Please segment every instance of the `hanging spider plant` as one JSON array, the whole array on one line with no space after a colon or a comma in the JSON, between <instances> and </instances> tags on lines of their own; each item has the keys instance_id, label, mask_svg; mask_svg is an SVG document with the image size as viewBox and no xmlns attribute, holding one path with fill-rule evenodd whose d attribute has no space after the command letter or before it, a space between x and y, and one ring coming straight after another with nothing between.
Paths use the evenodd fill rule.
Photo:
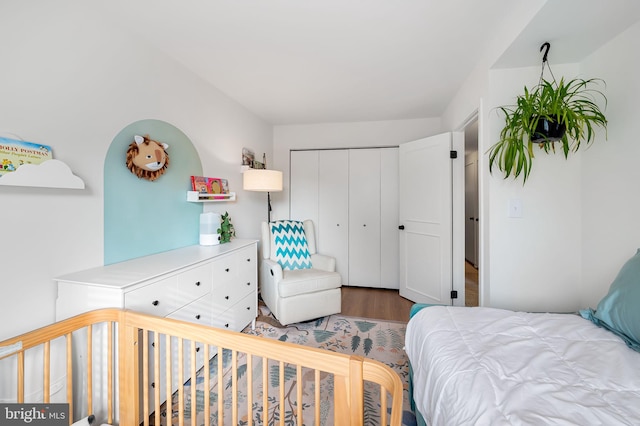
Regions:
<instances>
[{"instance_id":1,"label":"hanging spider plant","mask_svg":"<svg viewBox=\"0 0 640 426\"><path fill-rule=\"evenodd\" d=\"M544 80L541 74L540 83L531 90L524 88L524 94L517 97L517 103L512 106L503 106L498 108L505 116L505 125L501 131L499 141L489 149L489 169L491 173L494 166L504 173L505 178L512 176L516 178L522 173L524 183L530 174L534 155L534 143L547 153L556 151L555 143L559 143L565 158L572 152L577 152L582 142L589 144L595 139L595 127L600 126L606 130L607 120L597 103L599 99L603 100L606 108L607 97L599 90L593 86L605 82L600 79L585 80L576 78L565 82L563 78L558 82ZM546 53L543 68L546 62Z\"/></svg>"}]
</instances>

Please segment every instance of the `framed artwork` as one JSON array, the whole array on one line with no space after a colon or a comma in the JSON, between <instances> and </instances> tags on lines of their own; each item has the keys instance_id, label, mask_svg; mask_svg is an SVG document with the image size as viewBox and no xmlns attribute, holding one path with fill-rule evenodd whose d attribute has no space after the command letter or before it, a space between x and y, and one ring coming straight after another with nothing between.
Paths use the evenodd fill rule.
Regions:
<instances>
[{"instance_id":1,"label":"framed artwork","mask_svg":"<svg viewBox=\"0 0 640 426\"><path fill-rule=\"evenodd\" d=\"M243 148L242 153L242 165L244 166L248 166L252 168L254 167L254 163L255 157L255 153L247 148Z\"/></svg>"}]
</instances>

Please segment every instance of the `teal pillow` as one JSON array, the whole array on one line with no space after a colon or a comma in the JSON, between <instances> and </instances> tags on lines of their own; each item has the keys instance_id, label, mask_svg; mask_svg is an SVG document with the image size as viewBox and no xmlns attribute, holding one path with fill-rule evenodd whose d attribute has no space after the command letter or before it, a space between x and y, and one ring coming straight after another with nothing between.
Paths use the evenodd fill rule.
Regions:
<instances>
[{"instance_id":1,"label":"teal pillow","mask_svg":"<svg viewBox=\"0 0 640 426\"><path fill-rule=\"evenodd\" d=\"M283 220L269 223L272 237L272 246L274 249L275 260L279 263L284 270L307 269L312 267L311 259L304 229L303 223L298 221Z\"/></svg>"},{"instance_id":2,"label":"teal pillow","mask_svg":"<svg viewBox=\"0 0 640 426\"><path fill-rule=\"evenodd\" d=\"M598 325L611 331L622 338L630 348L640 352L640 249L638 249L637 254L626 262L611 285L608 293L599 303L595 311L589 309L580 311L581 315Z\"/></svg>"}]
</instances>

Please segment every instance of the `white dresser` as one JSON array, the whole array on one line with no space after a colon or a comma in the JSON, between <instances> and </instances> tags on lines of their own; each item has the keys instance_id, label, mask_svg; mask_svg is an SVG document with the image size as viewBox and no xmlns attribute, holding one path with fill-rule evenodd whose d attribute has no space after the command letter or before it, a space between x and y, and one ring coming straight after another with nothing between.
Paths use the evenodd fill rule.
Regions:
<instances>
[{"instance_id":1,"label":"white dresser","mask_svg":"<svg viewBox=\"0 0 640 426\"><path fill-rule=\"evenodd\" d=\"M250 323L254 326L257 313L257 240L235 239L228 243L212 246L195 245L104 266L97 267L57 277L58 293L56 304L56 320L62 320L83 312L108 307L122 308L164 317L168 317L205 325L240 331ZM196 361L198 368L204 364L201 350L197 348L198 353ZM188 371L190 358L185 352L184 371ZM85 352L81 343L76 350ZM150 338L148 342L151 347L156 343ZM163 384L160 395L165 395ZM148 394L153 397L152 388Z\"/></svg>"},{"instance_id":2,"label":"white dresser","mask_svg":"<svg viewBox=\"0 0 640 426\"><path fill-rule=\"evenodd\" d=\"M235 239L228 243L212 246L195 245L64 275L54 279L58 285L58 294L56 304L56 320L61 320L83 312L106 307L124 308L163 317L169 317L239 331L256 318L257 310L257 241Z\"/></svg>"}]
</instances>

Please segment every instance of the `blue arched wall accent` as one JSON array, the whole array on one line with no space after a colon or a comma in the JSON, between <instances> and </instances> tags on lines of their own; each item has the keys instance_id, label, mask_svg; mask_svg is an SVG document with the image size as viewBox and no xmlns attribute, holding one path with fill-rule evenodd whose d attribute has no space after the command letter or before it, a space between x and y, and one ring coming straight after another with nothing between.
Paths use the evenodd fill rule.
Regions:
<instances>
[{"instance_id":1,"label":"blue arched wall accent","mask_svg":"<svg viewBox=\"0 0 640 426\"><path fill-rule=\"evenodd\" d=\"M202 165L197 151L187 136L180 130L168 123L158 120L149 119L135 122L124 128L113 140L107 153L104 166L104 265L191 245L197 244L199 236L199 217L203 210L202 204L186 202L186 193L191 187L190 175L202 175ZM169 165L165 173L154 181L139 178L129 171L125 164L127 148L136 135L148 135L152 139L168 144Z\"/></svg>"}]
</instances>

